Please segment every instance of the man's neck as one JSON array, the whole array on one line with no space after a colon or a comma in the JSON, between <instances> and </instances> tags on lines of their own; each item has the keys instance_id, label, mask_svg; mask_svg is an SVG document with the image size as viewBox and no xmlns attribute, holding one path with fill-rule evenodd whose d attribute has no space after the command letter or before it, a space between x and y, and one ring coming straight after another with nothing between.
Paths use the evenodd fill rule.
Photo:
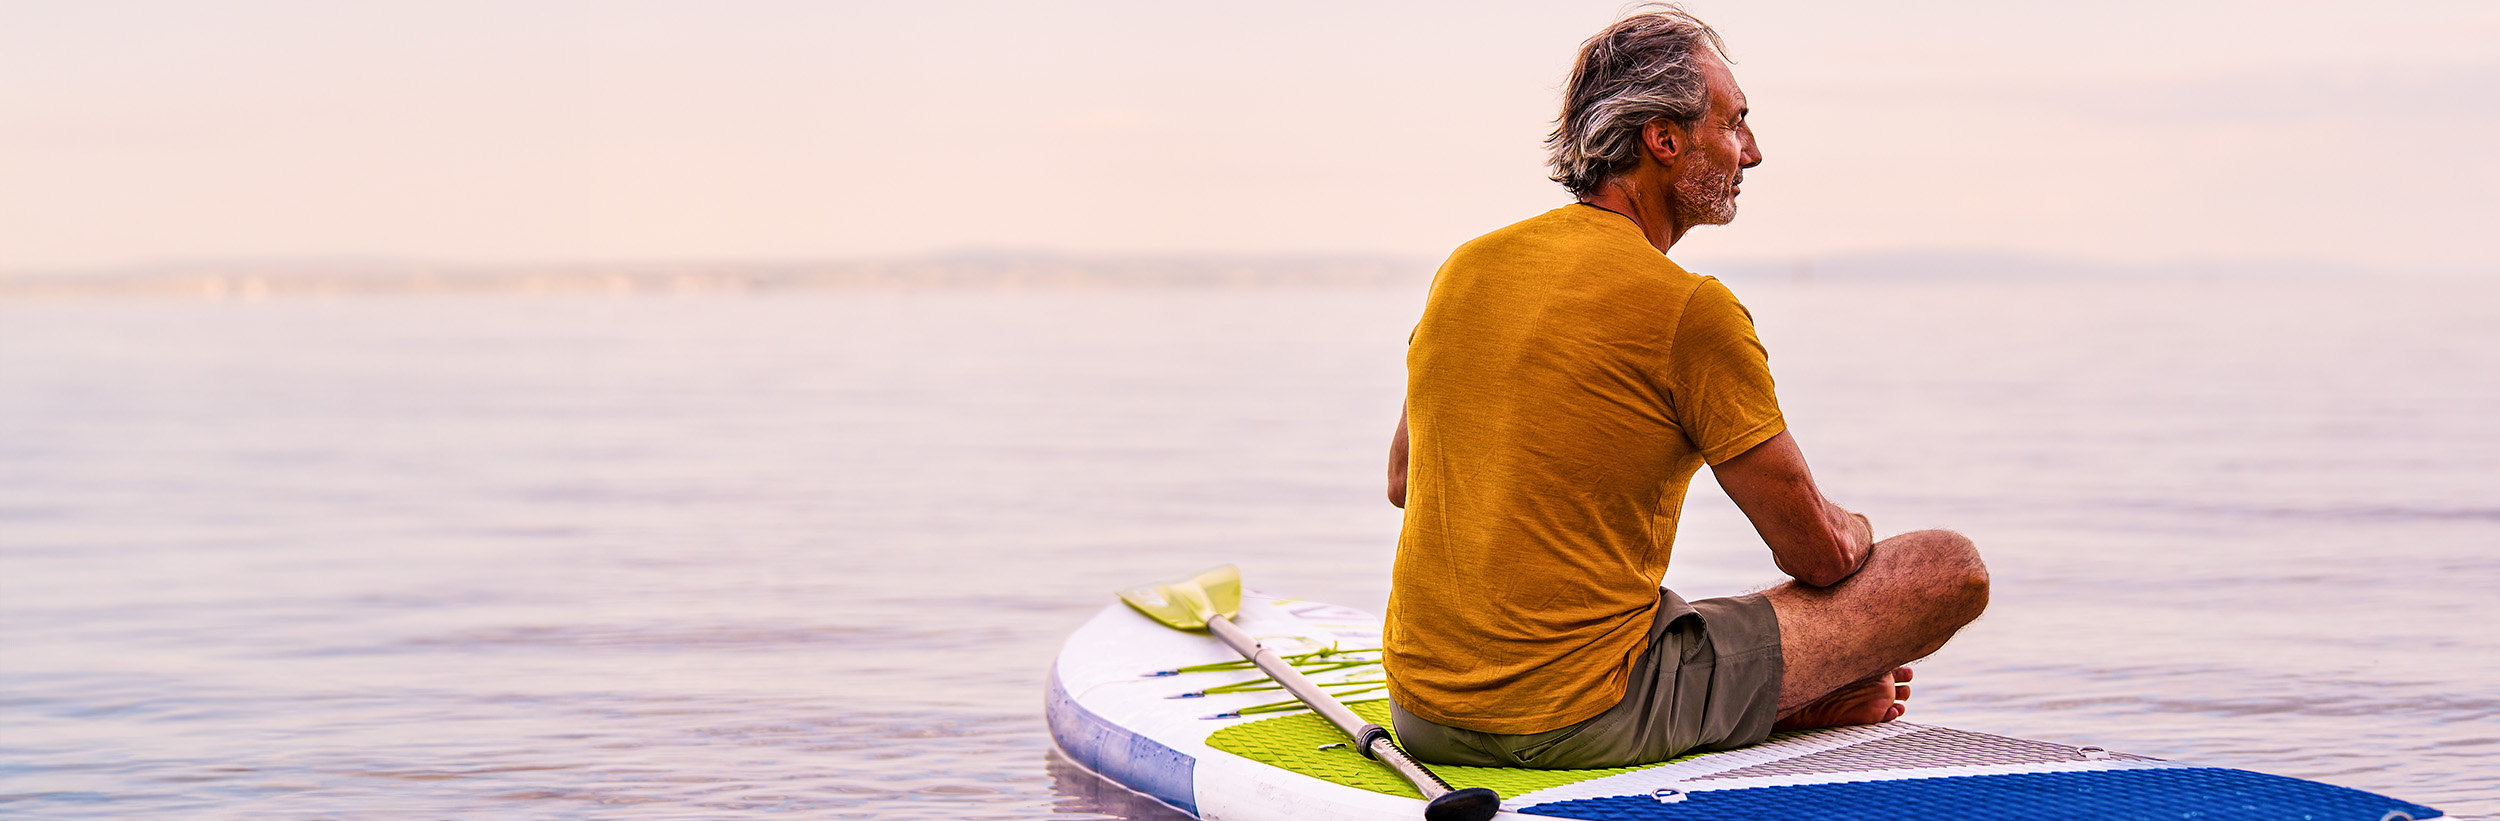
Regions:
<instances>
[{"instance_id":1,"label":"man's neck","mask_svg":"<svg viewBox=\"0 0 2500 821\"><path fill-rule=\"evenodd\" d=\"M1638 172L1611 180L1580 200L1583 203L1622 215L1635 223L1650 243L1662 253L1667 253L1689 227L1676 220L1671 202L1656 185L1642 179Z\"/></svg>"}]
</instances>

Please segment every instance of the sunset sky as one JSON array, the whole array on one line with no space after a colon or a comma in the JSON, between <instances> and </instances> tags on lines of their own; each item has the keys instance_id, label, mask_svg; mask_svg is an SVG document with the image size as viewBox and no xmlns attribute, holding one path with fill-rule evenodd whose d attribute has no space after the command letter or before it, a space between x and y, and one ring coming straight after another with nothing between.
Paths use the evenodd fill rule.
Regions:
<instances>
[{"instance_id":1,"label":"sunset sky","mask_svg":"<svg viewBox=\"0 0 2500 821\"><path fill-rule=\"evenodd\" d=\"M1576 45L1624 11L1622 2L944 2L168 2L0 2L0 270L75 270L170 261L377 258L486 262L857 258L1004 249L1090 254L1355 253L1438 257L1460 241L1568 201L1543 175L1541 142ZM1810 2L1698 0L1687 5L1727 35L1768 162L1749 174L1736 225L1691 236L1678 257L1779 261L1869 252L1979 250L2108 261L2275 260L2500 273L2500 6L2487 2Z\"/></svg>"}]
</instances>

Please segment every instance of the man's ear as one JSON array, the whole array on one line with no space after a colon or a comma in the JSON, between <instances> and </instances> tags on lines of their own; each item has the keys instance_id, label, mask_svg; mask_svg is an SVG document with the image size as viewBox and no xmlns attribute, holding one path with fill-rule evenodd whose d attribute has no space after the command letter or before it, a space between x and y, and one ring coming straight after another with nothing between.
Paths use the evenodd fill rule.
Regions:
<instances>
[{"instance_id":1,"label":"man's ear","mask_svg":"<svg viewBox=\"0 0 2500 821\"><path fill-rule=\"evenodd\" d=\"M1680 152L1685 136L1681 129L1667 118L1654 119L1643 125L1641 135L1644 149L1661 165L1670 165Z\"/></svg>"}]
</instances>

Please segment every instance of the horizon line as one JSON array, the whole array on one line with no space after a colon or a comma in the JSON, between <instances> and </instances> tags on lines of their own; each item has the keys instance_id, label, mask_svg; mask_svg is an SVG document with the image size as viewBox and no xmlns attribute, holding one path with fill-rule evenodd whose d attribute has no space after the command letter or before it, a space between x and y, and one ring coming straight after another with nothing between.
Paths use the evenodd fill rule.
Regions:
<instances>
[{"instance_id":1,"label":"horizon line","mask_svg":"<svg viewBox=\"0 0 2500 821\"><path fill-rule=\"evenodd\" d=\"M430 272L464 275L528 271L559 272L755 271L884 267L1059 265L1419 265L1438 267L1440 256L1379 251L1175 251L1153 252L1081 251L1044 248L967 246L912 254L882 255L787 255L516 258L498 259L379 254L250 255L181 257L98 265L0 267L0 280L41 280L154 275L353 276ZM1894 267L1925 264L1961 269L1979 264L2019 269L2008 273L2158 271L2271 267L2290 270L2353 273L2500 273L2500 262L2477 265L2384 265L2286 256L2230 255L2125 259L1999 248L1929 247L1772 256L1675 255L1676 262L1689 269L1734 269L1750 271L1793 266Z\"/></svg>"}]
</instances>

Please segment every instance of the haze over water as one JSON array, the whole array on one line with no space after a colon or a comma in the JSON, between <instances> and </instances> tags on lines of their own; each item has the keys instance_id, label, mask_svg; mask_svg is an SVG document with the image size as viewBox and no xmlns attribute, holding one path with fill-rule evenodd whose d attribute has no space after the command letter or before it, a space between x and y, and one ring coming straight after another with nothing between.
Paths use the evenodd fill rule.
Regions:
<instances>
[{"instance_id":1,"label":"haze over water","mask_svg":"<svg viewBox=\"0 0 2500 821\"><path fill-rule=\"evenodd\" d=\"M1050 762L1039 697L1057 642L1126 585L1234 561L1256 587L1378 609L1399 521L1379 486L1422 284L1408 286L816 292L772 295L298 297L253 302L141 298L0 301L0 814L13 818L1073 818L1152 813ZM2500 810L2500 604L2500 285L2465 281L1789 283L1730 279L1758 320L1791 422L1827 491L1886 531L1952 526L1979 541L1998 583L1990 614L1920 670L1910 720L2324 780L2486 818ZM1762 547L1710 482L1699 480L1667 583L1693 595L1733 591L1776 580Z\"/></svg>"}]
</instances>

